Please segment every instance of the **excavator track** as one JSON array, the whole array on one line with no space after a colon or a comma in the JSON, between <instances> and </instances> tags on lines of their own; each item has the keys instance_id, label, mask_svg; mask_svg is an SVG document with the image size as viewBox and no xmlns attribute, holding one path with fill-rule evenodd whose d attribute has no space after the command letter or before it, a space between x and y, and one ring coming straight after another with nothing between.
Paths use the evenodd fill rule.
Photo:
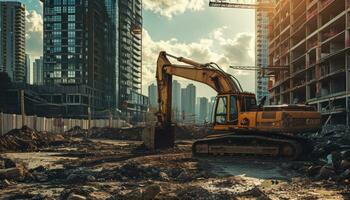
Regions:
<instances>
[{"instance_id":1,"label":"excavator track","mask_svg":"<svg viewBox=\"0 0 350 200\"><path fill-rule=\"evenodd\" d=\"M268 157L276 159L284 159L293 160L300 159L304 156L309 154L313 150L311 143L307 140L303 138L293 136L278 134L271 133L249 134L242 134L230 133L232 134L219 135L219 136L198 140L194 143L192 147L192 151L195 156L211 156L209 155L218 156L255 156L259 158L264 157Z\"/></svg>"}]
</instances>

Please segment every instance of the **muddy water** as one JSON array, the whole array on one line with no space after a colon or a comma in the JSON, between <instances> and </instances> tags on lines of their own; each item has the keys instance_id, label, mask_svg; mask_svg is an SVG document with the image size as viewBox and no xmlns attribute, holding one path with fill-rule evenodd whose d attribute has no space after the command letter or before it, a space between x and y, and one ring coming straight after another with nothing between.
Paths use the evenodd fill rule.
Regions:
<instances>
[{"instance_id":1,"label":"muddy water","mask_svg":"<svg viewBox=\"0 0 350 200\"><path fill-rule=\"evenodd\" d=\"M259 179L264 179L285 180L290 180L290 176L285 173L281 168L278 163L274 162L267 162L247 160L243 160L231 158L210 158L208 159L200 159L201 162L205 162L212 173L220 177L225 176L242 176Z\"/></svg>"}]
</instances>

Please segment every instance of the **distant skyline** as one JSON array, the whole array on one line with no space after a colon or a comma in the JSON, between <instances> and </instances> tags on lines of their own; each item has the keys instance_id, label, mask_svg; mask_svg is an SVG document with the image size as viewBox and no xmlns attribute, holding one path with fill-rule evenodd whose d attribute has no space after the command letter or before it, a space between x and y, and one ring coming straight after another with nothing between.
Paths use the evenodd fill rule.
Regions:
<instances>
[{"instance_id":1,"label":"distant skyline","mask_svg":"<svg viewBox=\"0 0 350 200\"><path fill-rule=\"evenodd\" d=\"M144 26L143 35L143 82L142 90L143 94L147 94L147 89L149 84L155 81L155 74L156 62L159 51L164 50L175 55L187 57L197 61L205 63L210 62L216 62L229 72L237 77L242 84L244 89L248 91L254 92L255 88L255 79L254 72L238 71L228 69L228 65L255 65L255 52L255 10L215 8L209 8L207 0L173 0L170 4L168 0L143 0L143 22ZM39 0L19 0L27 6L26 21L26 45L27 53L31 56L31 60L34 60L42 55L42 33L43 27L42 10L42 6ZM215 91L204 85L199 83L194 83L197 88L197 96L211 97L216 95ZM176 78L183 86L193 82Z\"/></svg>"}]
</instances>

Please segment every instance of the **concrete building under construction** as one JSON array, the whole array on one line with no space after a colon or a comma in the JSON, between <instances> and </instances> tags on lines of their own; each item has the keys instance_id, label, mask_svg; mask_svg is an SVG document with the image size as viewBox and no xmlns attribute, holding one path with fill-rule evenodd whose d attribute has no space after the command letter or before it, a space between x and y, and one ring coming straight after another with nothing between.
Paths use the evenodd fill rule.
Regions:
<instances>
[{"instance_id":1,"label":"concrete building under construction","mask_svg":"<svg viewBox=\"0 0 350 200\"><path fill-rule=\"evenodd\" d=\"M349 38L350 24L350 0L281 0L278 1L271 19L269 29L269 60L271 67L281 66L286 68L275 74L275 81L272 87L270 87L270 103L274 104L287 103L307 103L316 107L323 115L325 120L330 119L334 123L349 124L350 88L349 74L350 66Z\"/></svg>"}]
</instances>

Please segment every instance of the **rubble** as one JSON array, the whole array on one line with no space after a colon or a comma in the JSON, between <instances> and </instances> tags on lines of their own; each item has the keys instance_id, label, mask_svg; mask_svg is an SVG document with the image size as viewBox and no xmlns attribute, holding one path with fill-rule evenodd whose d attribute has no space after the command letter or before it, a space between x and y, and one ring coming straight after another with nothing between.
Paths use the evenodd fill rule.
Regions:
<instances>
[{"instance_id":1,"label":"rubble","mask_svg":"<svg viewBox=\"0 0 350 200\"><path fill-rule=\"evenodd\" d=\"M38 132L25 126L20 129L16 129L12 130L4 135L0 136L0 152L11 151L34 151L44 147L55 146L63 145L64 143L68 142L62 135L56 134L51 134L47 132Z\"/></svg>"},{"instance_id":2,"label":"rubble","mask_svg":"<svg viewBox=\"0 0 350 200\"><path fill-rule=\"evenodd\" d=\"M8 168L2 169L0 169L0 180L5 180L3 179L12 180L17 180L15 181L23 180L26 176L28 172L27 171L26 167L23 165L18 165L15 167Z\"/></svg>"},{"instance_id":3,"label":"rubble","mask_svg":"<svg viewBox=\"0 0 350 200\"><path fill-rule=\"evenodd\" d=\"M190 126L186 125L188 126L176 126L175 129L175 139L178 140L188 140L205 138L209 133L210 132L209 127L201 126Z\"/></svg>"},{"instance_id":4,"label":"rubble","mask_svg":"<svg viewBox=\"0 0 350 200\"><path fill-rule=\"evenodd\" d=\"M149 186L145 188L145 189L142 193L142 199L145 200L151 200L155 199L157 195L161 192L161 188L160 186L156 184L153 184Z\"/></svg>"},{"instance_id":5,"label":"rubble","mask_svg":"<svg viewBox=\"0 0 350 200\"><path fill-rule=\"evenodd\" d=\"M350 133L348 127L341 125L328 125L323 128L321 132L307 136L312 140L315 145L313 152L310 156L311 165L305 168L306 174L313 178L317 180L325 180L329 179L336 180L343 180L348 179L344 176L344 172L350 168ZM303 171L303 165L296 168Z\"/></svg>"},{"instance_id":6,"label":"rubble","mask_svg":"<svg viewBox=\"0 0 350 200\"><path fill-rule=\"evenodd\" d=\"M94 127L89 130L86 130L82 129L78 126L77 126L65 132L65 135L68 136L72 137L85 138L85 137L93 139L105 139L118 140L122 140L141 141L142 139L142 129L138 127L132 128L133 127L123 128L107 128L109 127L100 128Z\"/></svg>"},{"instance_id":7,"label":"rubble","mask_svg":"<svg viewBox=\"0 0 350 200\"><path fill-rule=\"evenodd\" d=\"M69 200L67 199L74 200L80 200L91 199L89 195L98 189L92 187L88 187L82 186L84 187L79 187L67 188L62 191L60 195L59 199L64 200Z\"/></svg>"},{"instance_id":8,"label":"rubble","mask_svg":"<svg viewBox=\"0 0 350 200\"><path fill-rule=\"evenodd\" d=\"M89 131L91 132L89 136L89 138L99 138L103 139L122 140L141 141L142 139L142 129L140 128L93 128Z\"/></svg>"},{"instance_id":9,"label":"rubble","mask_svg":"<svg viewBox=\"0 0 350 200\"><path fill-rule=\"evenodd\" d=\"M247 198L247 197L254 198L261 200L270 200L270 198L262 191L257 187L255 187L247 191L240 193L237 195L238 197L243 196Z\"/></svg>"},{"instance_id":10,"label":"rubble","mask_svg":"<svg viewBox=\"0 0 350 200\"><path fill-rule=\"evenodd\" d=\"M235 194L226 192L220 192L214 193L210 192L206 189L200 186L191 186L180 189L176 194L176 199L183 200L190 200L194 199L203 200L219 200L236 199Z\"/></svg>"},{"instance_id":11,"label":"rubble","mask_svg":"<svg viewBox=\"0 0 350 200\"><path fill-rule=\"evenodd\" d=\"M224 160L222 164L217 165L215 158L200 158L192 157L191 150L191 141L181 142L181 148L177 148L152 152L142 148L142 142L113 140L101 138L92 139L80 138L79 134L85 131L75 127L76 134L71 132L71 137L67 132L61 135L68 142L58 146L46 146L39 148L34 152L16 151L21 153L3 153L0 158L0 170L6 171L0 179L0 196L6 199L102 199L117 200L171 199L175 200L186 199L220 200L233 199L286 199L295 198L301 192L305 198L317 196L315 191L321 188L324 195L328 192L335 191L339 193L331 193L324 198L328 199L345 194L347 190L346 183L350 174L350 151L345 149L330 148L332 151L324 151L312 160L293 162L267 162L253 161L258 163L258 170L267 170L262 167L266 165L270 168L286 169L286 180L277 180L274 175L272 180L259 177L251 178L244 174L237 168L239 174L234 174L237 166L241 164L238 158ZM324 144L333 145L333 141L330 134L327 139L330 143L324 142ZM114 133L110 130L100 136ZM320 146L317 150L324 149L324 146ZM339 146L347 146L344 142ZM321 140L318 135L315 139ZM253 173L259 175L260 171ZM309 175L309 179L303 175ZM39 133L33 131L34 135ZM245 167L241 170L245 172Z\"/></svg>"}]
</instances>

